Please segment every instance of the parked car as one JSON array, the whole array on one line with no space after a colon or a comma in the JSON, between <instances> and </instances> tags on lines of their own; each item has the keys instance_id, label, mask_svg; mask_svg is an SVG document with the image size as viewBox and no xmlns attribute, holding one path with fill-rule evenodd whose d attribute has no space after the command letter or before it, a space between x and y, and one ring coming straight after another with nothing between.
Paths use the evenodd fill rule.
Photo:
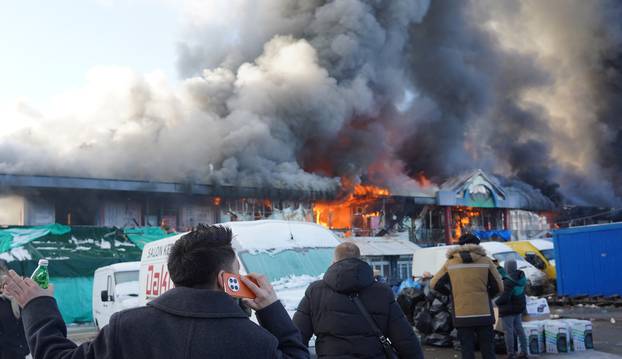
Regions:
<instances>
[{"instance_id":1,"label":"parked car","mask_svg":"<svg viewBox=\"0 0 622 359\"><path fill-rule=\"evenodd\" d=\"M528 290L535 293L543 291L547 284L547 278L545 274L526 261L514 250L504 243L498 242L482 242L481 246L485 248L488 256L492 259L497 259L502 267L505 261L511 258L517 260L517 267L524 272L528 280ZM441 246L418 249L413 255L413 267L412 272L414 276L422 276L424 272L436 273L442 267L446 260L446 255L447 251L456 245Z\"/></svg>"},{"instance_id":2,"label":"parked car","mask_svg":"<svg viewBox=\"0 0 622 359\"><path fill-rule=\"evenodd\" d=\"M527 293L539 295L548 287L548 279L545 273L534 266L521 257L521 256L507 244L511 242L482 242L481 244L486 250L487 254L490 258L498 260L499 263L502 267L507 259L514 259L517 263L517 268L524 272L528 282L527 287Z\"/></svg>"},{"instance_id":3,"label":"parked car","mask_svg":"<svg viewBox=\"0 0 622 359\"><path fill-rule=\"evenodd\" d=\"M126 262L111 265L99 268L95 271L93 280L92 307L93 318L98 329L102 328L109 323L110 317L115 313L122 310L139 306L138 296L139 284L139 272L140 262Z\"/></svg>"},{"instance_id":4,"label":"parked car","mask_svg":"<svg viewBox=\"0 0 622 359\"><path fill-rule=\"evenodd\" d=\"M544 272L553 283L556 279L556 271L554 257L553 243L549 241L540 239L534 239L536 240L517 241L507 242L506 244L516 251L516 252L528 262L538 269Z\"/></svg>"}]
</instances>

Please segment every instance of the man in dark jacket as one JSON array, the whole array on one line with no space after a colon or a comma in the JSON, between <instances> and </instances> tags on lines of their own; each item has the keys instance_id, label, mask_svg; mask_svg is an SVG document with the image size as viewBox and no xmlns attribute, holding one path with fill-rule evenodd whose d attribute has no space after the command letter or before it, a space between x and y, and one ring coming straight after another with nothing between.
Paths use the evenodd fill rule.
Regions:
<instances>
[{"instance_id":1,"label":"man in dark jacket","mask_svg":"<svg viewBox=\"0 0 622 359\"><path fill-rule=\"evenodd\" d=\"M2 290L2 286L8 272L8 268L4 261L0 259L0 359L24 359L29 352L28 345L27 345L19 307L14 299L5 295Z\"/></svg>"},{"instance_id":2,"label":"man in dark jacket","mask_svg":"<svg viewBox=\"0 0 622 359\"><path fill-rule=\"evenodd\" d=\"M466 234L460 237L460 246L450 249L447 253L447 261L431 281L431 287L443 294L452 295L454 323L461 345L462 359L475 359L474 348L476 334L479 340L480 350L484 359L495 359L493 325L495 321L491 301L503 288L502 280L493 262L487 257L485 249L479 245L479 239L471 234Z\"/></svg>"},{"instance_id":3,"label":"man in dark jacket","mask_svg":"<svg viewBox=\"0 0 622 359\"><path fill-rule=\"evenodd\" d=\"M389 338L397 352L399 358L424 358L419 342L401 309L396 302L392 291L387 285L374 281L373 272L370 266L359 258L360 254L359 248L351 242L345 242L336 247L333 265L329 267L322 280L312 283L308 288L294 316L294 324L302 331L303 341L306 345L314 333L317 337L316 344L316 352L319 358L386 358L379 339L349 296L357 294L363 304L385 336Z\"/></svg>"},{"instance_id":4,"label":"man in dark jacket","mask_svg":"<svg viewBox=\"0 0 622 359\"><path fill-rule=\"evenodd\" d=\"M526 277L522 271L517 269L517 264L515 260L510 259L505 261L505 274L503 278L504 288L503 292L496 301L499 311L499 316L502 322L505 335L505 339L508 358L516 358L515 336L518 336L521 351L517 358L527 358L527 338L522 323L522 314L526 308L525 287L527 283Z\"/></svg>"},{"instance_id":5,"label":"man in dark jacket","mask_svg":"<svg viewBox=\"0 0 622 359\"><path fill-rule=\"evenodd\" d=\"M93 341L82 344L78 347L66 337L66 329L51 292L40 288L30 279L22 279L14 272L10 272L6 289L23 307L23 318L29 344L36 359L120 358L135 359L144 358L157 359L184 358L309 358L308 350L302 343L301 337L265 276L251 274L257 284L243 277L243 281L258 297L245 303L254 309L261 327L252 322L234 299L223 292L225 272L238 273L239 265L231 244L232 234L229 228L218 226L200 226L198 229L183 236L171 248L168 263L170 277L176 287L150 302L147 306L115 313Z\"/></svg>"}]
</instances>

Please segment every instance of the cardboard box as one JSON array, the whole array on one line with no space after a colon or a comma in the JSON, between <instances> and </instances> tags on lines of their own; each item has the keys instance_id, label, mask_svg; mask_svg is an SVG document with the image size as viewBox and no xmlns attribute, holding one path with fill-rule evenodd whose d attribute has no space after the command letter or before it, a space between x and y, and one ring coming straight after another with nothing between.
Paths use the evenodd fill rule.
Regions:
<instances>
[{"instance_id":1,"label":"cardboard box","mask_svg":"<svg viewBox=\"0 0 622 359\"><path fill-rule=\"evenodd\" d=\"M526 297L526 304L527 314L530 316L541 316L550 315L550 309L546 298Z\"/></svg>"},{"instance_id":2,"label":"cardboard box","mask_svg":"<svg viewBox=\"0 0 622 359\"><path fill-rule=\"evenodd\" d=\"M545 343L544 322L540 321L533 321L531 322L524 322L523 325L524 330L527 337L528 349L528 355L536 355L545 353Z\"/></svg>"},{"instance_id":3,"label":"cardboard box","mask_svg":"<svg viewBox=\"0 0 622 359\"><path fill-rule=\"evenodd\" d=\"M568 353L572 350L569 324L567 322L560 320L544 320L545 341L546 353Z\"/></svg>"},{"instance_id":4,"label":"cardboard box","mask_svg":"<svg viewBox=\"0 0 622 359\"><path fill-rule=\"evenodd\" d=\"M563 321L565 321L568 325L570 329L570 336L572 344L572 349L575 351L584 351L588 349L593 349L593 336L592 323L587 320L567 319Z\"/></svg>"}]
</instances>

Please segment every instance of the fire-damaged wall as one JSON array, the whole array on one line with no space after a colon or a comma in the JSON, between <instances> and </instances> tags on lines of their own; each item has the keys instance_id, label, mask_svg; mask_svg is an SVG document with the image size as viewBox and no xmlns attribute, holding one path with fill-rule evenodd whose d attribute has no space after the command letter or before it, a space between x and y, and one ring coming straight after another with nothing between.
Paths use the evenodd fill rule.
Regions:
<instances>
[{"instance_id":1,"label":"fire-damaged wall","mask_svg":"<svg viewBox=\"0 0 622 359\"><path fill-rule=\"evenodd\" d=\"M53 204L45 199L34 196L15 195L10 195L0 196L0 225L43 225L55 222L55 213Z\"/></svg>"}]
</instances>

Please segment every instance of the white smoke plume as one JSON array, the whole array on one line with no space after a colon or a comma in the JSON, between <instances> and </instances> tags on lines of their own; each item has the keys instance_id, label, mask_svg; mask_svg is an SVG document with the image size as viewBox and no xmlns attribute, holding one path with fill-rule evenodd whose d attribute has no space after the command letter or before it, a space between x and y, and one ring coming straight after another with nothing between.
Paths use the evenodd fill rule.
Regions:
<instances>
[{"instance_id":1,"label":"white smoke plume","mask_svg":"<svg viewBox=\"0 0 622 359\"><path fill-rule=\"evenodd\" d=\"M421 191L415 178L423 173L438 182L469 169L478 168L531 184L553 198L581 204L619 205L622 161L610 152L621 153L622 129L620 114L622 29L619 23L621 5L615 1L549 0L494 1L356 0L325 1L315 0L224 0L186 1L187 27L179 44L178 70L183 80L173 85L161 74L139 74L124 68L95 68L88 75L84 88L58 97L43 109L22 101L0 117L0 172L184 181L334 191L342 177L384 185L404 193Z\"/></svg>"}]
</instances>

